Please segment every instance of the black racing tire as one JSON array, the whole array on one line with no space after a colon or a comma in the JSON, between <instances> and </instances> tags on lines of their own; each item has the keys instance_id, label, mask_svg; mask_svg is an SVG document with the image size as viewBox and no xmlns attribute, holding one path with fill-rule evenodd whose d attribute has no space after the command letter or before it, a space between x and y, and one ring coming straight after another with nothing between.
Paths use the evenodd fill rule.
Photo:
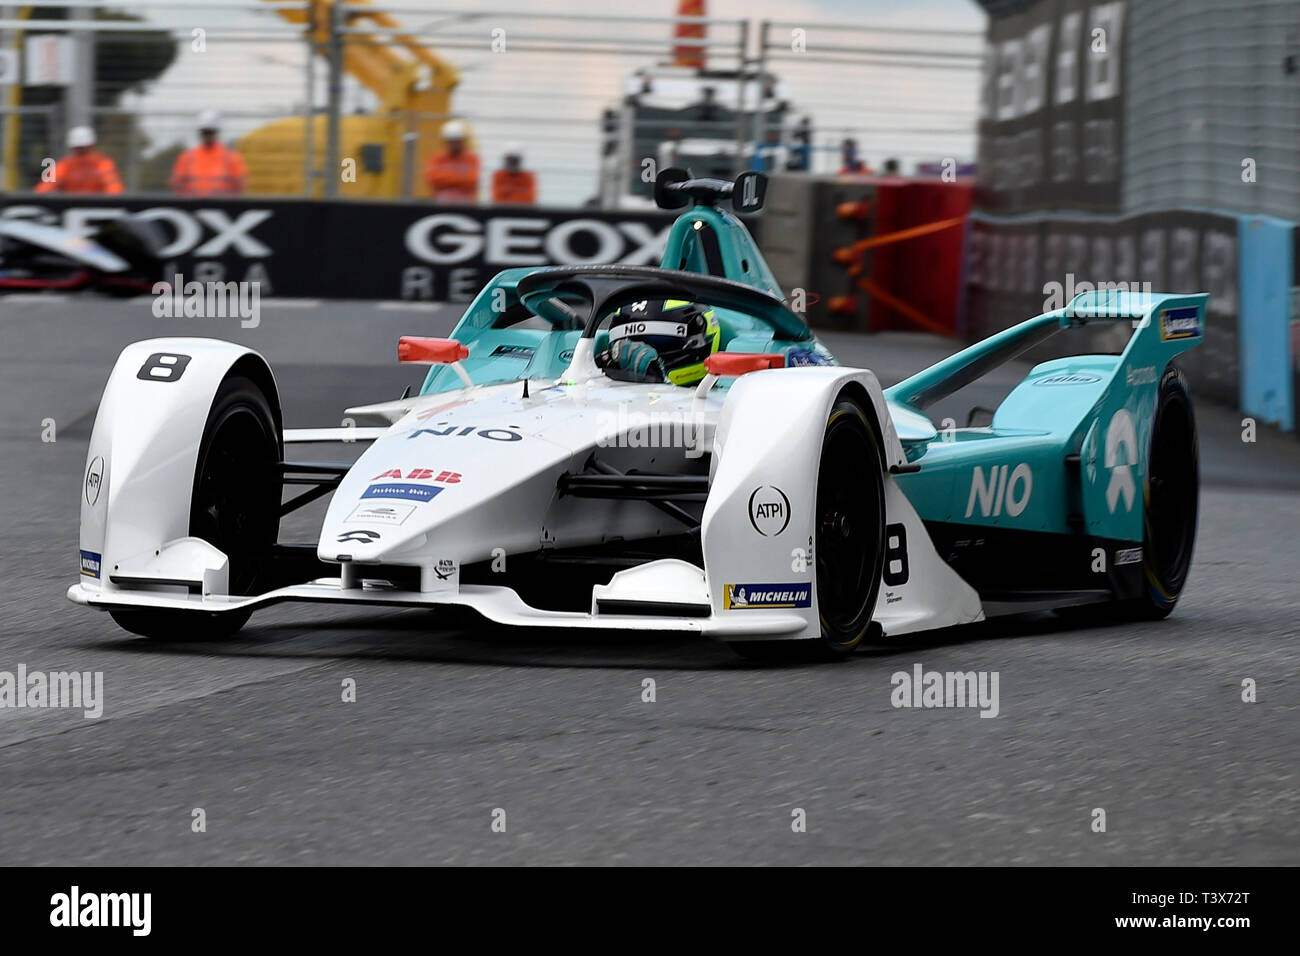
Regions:
<instances>
[{"instance_id":1,"label":"black racing tire","mask_svg":"<svg viewBox=\"0 0 1300 956\"><path fill-rule=\"evenodd\" d=\"M818 472L813 559L821 634L817 640L732 642L730 646L744 658L765 662L816 659L843 659L858 647L870 631L882 577L886 543L886 522L882 449L877 433L862 406L843 396L830 411L826 423Z\"/></svg>"},{"instance_id":2,"label":"black racing tire","mask_svg":"<svg viewBox=\"0 0 1300 956\"><path fill-rule=\"evenodd\" d=\"M1122 602L1123 611L1132 619L1153 620L1166 618L1177 604L1189 573L1194 549L1199 507L1199 450L1197 429L1190 391L1182 372L1170 365L1161 378L1152 426L1143 496L1143 564L1145 592L1141 597Z\"/></svg>"},{"instance_id":3,"label":"black racing tire","mask_svg":"<svg viewBox=\"0 0 1300 956\"><path fill-rule=\"evenodd\" d=\"M278 535L281 494L281 441L268 397L257 383L242 375L231 375L221 384L213 400L199 448L192 491L189 534L207 541L227 554L230 564L230 594L241 595L255 593L257 582L265 570ZM209 639L230 636L242 629L251 612L213 613L168 609L110 611L116 623L133 633L160 640Z\"/></svg>"}]
</instances>

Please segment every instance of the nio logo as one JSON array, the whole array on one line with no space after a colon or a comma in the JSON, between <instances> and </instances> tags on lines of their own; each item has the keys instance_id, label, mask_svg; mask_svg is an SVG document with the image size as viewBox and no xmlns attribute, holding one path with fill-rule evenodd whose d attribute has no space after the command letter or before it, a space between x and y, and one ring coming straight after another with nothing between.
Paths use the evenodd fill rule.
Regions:
<instances>
[{"instance_id":1,"label":"nio logo","mask_svg":"<svg viewBox=\"0 0 1300 956\"><path fill-rule=\"evenodd\" d=\"M519 426L510 426L510 428L491 428L479 429L476 425L460 426L450 425L445 422L437 422L438 426L449 426L441 428L425 428L414 430L407 439L413 439L421 435L461 437L473 434L495 441L510 442L520 441L524 436L517 431L513 431Z\"/></svg>"},{"instance_id":2,"label":"nio logo","mask_svg":"<svg viewBox=\"0 0 1300 956\"><path fill-rule=\"evenodd\" d=\"M751 524L761 536L776 536L782 533L790 522L790 501L782 490L773 486L760 486L750 496L748 505Z\"/></svg>"},{"instance_id":3,"label":"nio logo","mask_svg":"<svg viewBox=\"0 0 1300 956\"><path fill-rule=\"evenodd\" d=\"M88 468L85 480L85 499L89 505L94 506L100 494L105 461L101 455L93 459Z\"/></svg>"},{"instance_id":4,"label":"nio logo","mask_svg":"<svg viewBox=\"0 0 1300 956\"><path fill-rule=\"evenodd\" d=\"M1137 438L1134 423L1126 409L1121 408L1114 413L1107 427L1105 439L1104 465L1112 472L1106 492L1106 499L1109 512L1114 514L1122 497L1125 511L1131 511L1136 492L1131 466L1137 464Z\"/></svg>"},{"instance_id":5,"label":"nio logo","mask_svg":"<svg viewBox=\"0 0 1300 956\"><path fill-rule=\"evenodd\" d=\"M352 530L339 535L336 540L341 543L346 542L370 543L381 538L380 533L369 530Z\"/></svg>"},{"instance_id":6,"label":"nio logo","mask_svg":"<svg viewBox=\"0 0 1300 956\"><path fill-rule=\"evenodd\" d=\"M971 517L978 502L981 517L999 517L1004 509L1009 517L1017 517L1024 511L1031 497L1033 484L1032 471L1026 463L1020 463L1008 474L1010 465L992 466L987 475L979 465L974 468L965 517Z\"/></svg>"}]
</instances>

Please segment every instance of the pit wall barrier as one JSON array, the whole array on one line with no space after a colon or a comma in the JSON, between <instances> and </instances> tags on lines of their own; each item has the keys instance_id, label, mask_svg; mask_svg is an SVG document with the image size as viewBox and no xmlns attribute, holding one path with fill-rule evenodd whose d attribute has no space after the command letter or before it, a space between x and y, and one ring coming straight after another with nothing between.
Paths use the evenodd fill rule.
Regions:
<instances>
[{"instance_id":1,"label":"pit wall barrier","mask_svg":"<svg viewBox=\"0 0 1300 956\"><path fill-rule=\"evenodd\" d=\"M101 220L135 212L157 221L166 240L167 275L182 274L187 281L258 281L262 296L467 302L501 269L520 266L621 262L657 266L675 215L660 210L603 211L575 208L436 205L427 201L323 201L253 197L230 199L179 199L171 196L51 197L13 193L0 198L0 217L26 218L90 234Z\"/></svg>"}]
</instances>

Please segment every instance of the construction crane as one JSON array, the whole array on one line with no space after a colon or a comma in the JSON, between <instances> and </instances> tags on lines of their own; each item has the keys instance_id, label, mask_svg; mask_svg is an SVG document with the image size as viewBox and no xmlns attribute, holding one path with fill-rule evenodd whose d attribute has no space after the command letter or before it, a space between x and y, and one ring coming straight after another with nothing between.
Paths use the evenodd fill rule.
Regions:
<instances>
[{"instance_id":1,"label":"construction crane","mask_svg":"<svg viewBox=\"0 0 1300 956\"><path fill-rule=\"evenodd\" d=\"M381 101L372 114L341 116L339 122L339 155L341 163L351 159L356 179L350 182L341 169L327 169L329 118L323 115L277 119L245 135L236 143L249 165L248 192L262 194L322 196L325 177L339 177L338 195L357 198L382 198L425 193L419 174L429 156L441 147L440 125L451 116L451 94L461 79L457 68L409 34L393 33L380 36L349 35L338 44L343 72L353 77ZM307 27L316 51L328 57L333 40L331 24L337 0L311 0L309 10L276 10L284 20ZM345 26L364 25L388 31L401 30L401 24L386 12L362 9L370 0L346 0ZM310 149L312 180L310 190L305 180Z\"/></svg>"}]
</instances>

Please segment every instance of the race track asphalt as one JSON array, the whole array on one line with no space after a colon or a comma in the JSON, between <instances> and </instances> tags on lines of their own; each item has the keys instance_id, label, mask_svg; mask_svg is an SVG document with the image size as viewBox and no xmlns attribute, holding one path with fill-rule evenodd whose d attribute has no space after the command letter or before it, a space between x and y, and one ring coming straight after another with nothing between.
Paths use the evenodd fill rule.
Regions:
<instances>
[{"instance_id":1,"label":"race track asphalt","mask_svg":"<svg viewBox=\"0 0 1300 956\"><path fill-rule=\"evenodd\" d=\"M277 370L289 425L339 425L344 406L396 396L420 374L392 361L399 333L445 334L458 313L451 307L400 308L370 303L264 303L261 327L242 330L232 320L154 319L146 303L9 297L0 310L0 669L103 671L105 711L97 720L69 710L0 709L0 864L584 864L1300 864L1300 628L1300 441L1263 430L1254 444L1242 443L1240 415L1205 405L1199 407L1204 484L1196 560L1183 601L1168 621L1140 626L1072 626L1052 616L1024 618L868 649L844 664L767 668L740 663L726 648L694 639L574 637L565 633L519 634L424 612L281 606L260 613L234 641L158 645L124 634L107 616L69 604L63 593L76 578L78 498L96 403L118 350L133 339L175 334L235 338L263 351ZM1001 713L990 720L969 709L894 709L890 676L919 664L927 670L997 672ZM926 336L827 336L842 361L875 368L887 385L953 347ZM1025 369L1010 366L970 397L993 403ZM345 679L356 680L357 702L341 701ZM57 441L42 442L43 419L55 420ZM1256 683L1257 702L1242 702L1243 680ZM195 808L205 811L206 833L191 830ZM1105 809L1106 832L1093 832L1094 809ZM656 702L642 702L645 679L655 680ZM796 808L806 813L806 833L791 828ZM494 810L505 811L505 832L492 831Z\"/></svg>"}]
</instances>

